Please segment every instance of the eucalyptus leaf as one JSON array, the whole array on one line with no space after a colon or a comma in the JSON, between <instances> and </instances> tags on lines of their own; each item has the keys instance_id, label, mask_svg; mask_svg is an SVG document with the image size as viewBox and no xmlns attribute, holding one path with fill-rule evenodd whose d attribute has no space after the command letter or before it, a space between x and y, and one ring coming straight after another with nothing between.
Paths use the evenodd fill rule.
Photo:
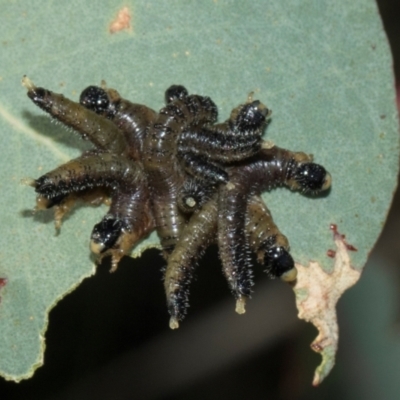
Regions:
<instances>
[{"instance_id":1,"label":"eucalyptus leaf","mask_svg":"<svg viewBox=\"0 0 400 400\"><path fill-rule=\"evenodd\" d=\"M310 198L283 188L263 195L280 229L288 236L295 261L303 265L316 261L327 274L334 270L335 261L327 256L327 250L335 247L329 224L336 224L357 251L349 253L351 268L361 270L383 226L396 184L398 168L398 125L390 53L375 2L371 0L345 1L309 0L253 1L125 1L130 17L129 25L112 34L109 29L120 8L114 1L68 2L41 2L41 7L24 0L19 2L3 0L1 13L0 130L2 139L0 181L2 193L1 218L0 278L7 278L7 284L0 289L0 375L15 381L30 377L43 362L44 340L49 310L85 278L96 272L88 247L91 229L104 213L104 208L78 208L64 223L60 233L56 237L51 212L31 214L36 200L33 189L19 184L22 178L38 176L71 158L77 157L86 146L73 133L53 123L30 102L20 84L23 75L28 75L34 83L76 100L82 89L103 79L125 97L156 109L163 107L163 92L170 84L183 84L193 93L209 95L219 107L221 121L226 118L233 107L245 100L249 92L273 109L273 118L265 137L281 147L313 154L316 162L326 166L333 178L332 190L326 197ZM158 243L154 234L134 250L134 255Z\"/></svg>"}]
</instances>

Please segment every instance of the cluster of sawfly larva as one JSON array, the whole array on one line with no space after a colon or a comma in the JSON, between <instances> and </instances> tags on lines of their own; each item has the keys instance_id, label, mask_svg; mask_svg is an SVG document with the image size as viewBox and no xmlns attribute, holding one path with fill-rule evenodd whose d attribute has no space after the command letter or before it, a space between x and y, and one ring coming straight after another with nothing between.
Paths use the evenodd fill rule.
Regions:
<instances>
[{"instance_id":1,"label":"cluster of sawfly larva","mask_svg":"<svg viewBox=\"0 0 400 400\"><path fill-rule=\"evenodd\" d=\"M236 300L236 312L244 313L246 299L250 297L253 286L251 252L255 253L259 262L271 278L279 277L290 282L295 280L297 274L287 238L279 230L261 196L262 192L283 184L292 190L315 193L328 189L331 183L330 175L323 167L313 162L312 157L302 152L294 152L280 148L262 140L262 135L270 119L270 112L260 101L249 98L247 102L236 107L225 122L218 123L218 109L209 97L189 94L184 86L174 85L165 91L165 106L158 113L144 105L135 104L121 97L117 91L106 87L90 86L81 92L79 104L44 88L37 87L25 76L22 83L27 89L29 97L35 104L94 145L91 150L30 182L37 194L37 209L55 208L56 227L60 226L62 218L78 200L93 203L107 202L109 211L92 230L90 248L98 257L111 256L113 272L121 258L129 254L137 242L156 230L160 239L167 266L164 273L164 281L171 328L175 329L186 314L189 303L189 288L197 262L206 247L213 243L218 245L223 273Z\"/></svg>"}]
</instances>

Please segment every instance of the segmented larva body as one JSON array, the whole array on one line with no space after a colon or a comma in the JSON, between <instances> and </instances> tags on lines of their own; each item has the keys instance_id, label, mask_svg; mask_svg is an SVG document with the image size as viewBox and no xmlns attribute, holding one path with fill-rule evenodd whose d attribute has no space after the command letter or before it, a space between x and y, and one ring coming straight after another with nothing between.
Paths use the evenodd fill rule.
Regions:
<instances>
[{"instance_id":1,"label":"segmented larva body","mask_svg":"<svg viewBox=\"0 0 400 400\"><path fill-rule=\"evenodd\" d=\"M36 180L35 188L37 193L50 199L61 196L65 196L73 192L78 192L99 187L104 187L112 189L116 189L120 184L121 176L128 180L137 178L137 172L139 167L132 168L131 164L124 158L110 153L101 153L97 155L82 156L70 161L43 175Z\"/></svg>"},{"instance_id":2,"label":"segmented larva body","mask_svg":"<svg viewBox=\"0 0 400 400\"><path fill-rule=\"evenodd\" d=\"M178 151L183 153L190 152L204 156L206 156L211 160L220 162L225 164L243 160L252 156L260 150L261 138L269 113L268 109L259 101L252 101L254 102L240 105L232 112L230 118L225 122L205 127L200 130L190 131L185 131L180 135L178 143Z\"/></svg>"},{"instance_id":3,"label":"segmented larva body","mask_svg":"<svg viewBox=\"0 0 400 400\"><path fill-rule=\"evenodd\" d=\"M164 281L164 285L166 293L168 310L171 316L170 322L170 326L173 330L179 326L179 321L183 319L186 314L189 303L189 286L192 280L194 270L197 264L197 260L208 245L215 241L215 233L217 225L217 214L218 210L216 197L217 193L213 197L194 213L182 231L181 236L168 260L168 264L165 272Z\"/></svg>"},{"instance_id":4,"label":"segmented larva body","mask_svg":"<svg viewBox=\"0 0 400 400\"><path fill-rule=\"evenodd\" d=\"M276 146L270 149L263 149L253 158L248 159L242 165L229 168L229 182L219 189L218 240L219 250L224 272L232 292L238 301L238 308L242 307L246 297L249 297L253 285L248 232L246 230L246 214L250 197L279 185L286 185L293 189L308 191L318 187L321 191L330 186L330 180L324 168L316 164L310 163L311 158L304 153L296 153L281 149ZM284 274L293 275L294 262L285 247L272 244L268 236L263 243L259 243L258 248L266 247L264 262L271 275L280 276ZM303 175L304 165L308 166L308 176Z\"/></svg>"},{"instance_id":5,"label":"segmented larva body","mask_svg":"<svg viewBox=\"0 0 400 400\"><path fill-rule=\"evenodd\" d=\"M290 282L297 277L293 259L289 253L289 245L287 239L276 226L268 209L260 197L261 192L279 185L287 185L293 189L309 191L317 187L323 190L330 186L330 177L322 166L308 162L312 159L304 153L295 153L276 147L261 150L256 156L238 165L227 169L230 180L226 185L221 185L216 188L216 193L195 212L182 232L180 239L168 260L164 281L168 307L171 316L170 327L177 328L186 314L189 300L189 287L198 256L204 247L215 240L215 230L217 230L219 251L225 277L237 301L236 310L240 313L244 312L246 299L250 296L253 283L250 250L254 251L270 277L279 277ZM185 194L190 197L190 189L194 193L193 198L203 203L197 185L188 186ZM302 174L307 169L307 180Z\"/></svg>"},{"instance_id":6,"label":"segmented larva body","mask_svg":"<svg viewBox=\"0 0 400 400\"><path fill-rule=\"evenodd\" d=\"M96 149L103 150L117 154L123 154L127 148L127 144L125 139L120 133L117 127L109 120L102 118L92 111L87 109L72 101L60 94L55 93L43 88L35 87L26 77L25 85L28 89L28 95L35 104L65 125L71 128L80 134L83 139L91 141L94 145Z\"/></svg>"},{"instance_id":7,"label":"segmented larva body","mask_svg":"<svg viewBox=\"0 0 400 400\"><path fill-rule=\"evenodd\" d=\"M246 230L249 239L249 243L252 251L256 253L258 262L266 268L266 272L270 278L274 278L279 277L284 280L289 282L295 280L297 273L294 267L292 258L289 252L289 243L286 236L282 234L274 222L271 213L260 196L256 195L249 197L247 207Z\"/></svg>"},{"instance_id":8,"label":"segmented larva body","mask_svg":"<svg viewBox=\"0 0 400 400\"><path fill-rule=\"evenodd\" d=\"M218 182L228 182L228 176L221 164L228 164L240 161L248 158L255 154L260 150L261 142L261 138L269 113L268 109L259 101L255 101L238 106L233 110L229 119L223 123L218 124L211 126L210 125L197 130L193 129L183 131L178 140L178 156L188 173L198 178Z\"/></svg>"},{"instance_id":9,"label":"segmented larva body","mask_svg":"<svg viewBox=\"0 0 400 400\"><path fill-rule=\"evenodd\" d=\"M180 190L185 180L185 176L176 159L176 143L181 132L190 129L195 129L199 126L215 122L217 115L217 108L210 98L190 94L182 99L177 98L161 109L155 124L151 125L145 139L145 147L144 164L152 192L153 209L156 220L157 231L166 257L171 253L179 237L185 223L185 216L178 210L177 200Z\"/></svg>"},{"instance_id":10,"label":"segmented larva body","mask_svg":"<svg viewBox=\"0 0 400 400\"><path fill-rule=\"evenodd\" d=\"M80 104L96 113L105 117L113 122L122 133L123 131L128 147L128 155L132 160L141 161L143 152L143 143L147 127L155 121L157 117L157 113L153 110L145 105L133 103L121 97L119 93L114 89L95 86L89 86L80 94Z\"/></svg>"},{"instance_id":11,"label":"segmented larva body","mask_svg":"<svg viewBox=\"0 0 400 400\"><path fill-rule=\"evenodd\" d=\"M179 322L185 317L189 303L189 286L192 280L197 261L205 247L216 241L216 235L218 215L218 195L216 192L202 207L197 209L182 232L181 238L169 258L166 270L164 283L167 299L168 309L171 316L170 327L175 329L179 326ZM249 241L251 249L258 255L258 261L268 269L269 265L265 265L266 253L270 254L273 247L282 247L287 251L289 246L285 236L281 234L267 208L259 196L251 196L247 204L245 234ZM279 257L280 264L274 263L278 268L268 270L270 277L280 276L289 281L295 279L295 270L292 265L282 264L283 257ZM244 312L244 297L240 294L237 298L237 312ZM242 275L240 282L242 286L245 282ZM228 281L232 276L232 272L227 274Z\"/></svg>"},{"instance_id":12,"label":"segmented larva body","mask_svg":"<svg viewBox=\"0 0 400 400\"><path fill-rule=\"evenodd\" d=\"M102 153L95 156L83 156L69 162L44 175L35 181L35 190L40 196L51 200L51 206L61 203L68 195L83 192L97 188L106 188L110 190L111 205L108 212L101 222L94 227L91 238L91 250L96 254L104 253L112 255L112 268L115 269L121 257L129 252L135 243L154 228L154 221L150 206L150 196L146 178L140 164L132 164L128 159L108 153Z\"/></svg>"},{"instance_id":13,"label":"segmented larva body","mask_svg":"<svg viewBox=\"0 0 400 400\"><path fill-rule=\"evenodd\" d=\"M45 111L65 124L79 132L85 139L89 140L96 146L96 150L90 151L75 159L68 162L35 180L32 184L39 195L38 200L39 208L57 206L62 207L63 202L70 203L76 201L76 194L100 188L109 191L111 199L111 205L108 214L94 227L91 238L91 249L95 254L112 255L112 270L116 269L118 263L122 256L128 253L137 241L154 229L154 220L150 206L150 196L146 176L141 165L133 163L128 156L128 147L124 136L114 123L104 118L63 96L41 88L36 88L29 80L26 84L28 91L28 96ZM56 215L56 226L60 226L61 218ZM67 209L72 208L69 203Z\"/></svg>"},{"instance_id":14,"label":"segmented larva body","mask_svg":"<svg viewBox=\"0 0 400 400\"><path fill-rule=\"evenodd\" d=\"M115 191L111 194L111 205L108 212L99 223L94 226L91 237L91 249L94 254L112 255L112 271L116 271L118 263L123 256L128 254L136 243L142 238L146 236L153 231L155 227L155 223L151 208L150 197L147 182L143 176L138 176L135 182L136 190L132 190L132 186L123 184Z\"/></svg>"},{"instance_id":15,"label":"segmented larva body","mask_svg":"<svg viewBox=\"0 0 400 400\"><path fill-rule=\"evenodd\" d=\"M245 312L245 299L250 296L253 283L250 253L254 252L269 276L291 281L295 279L296 273L287 238L279 230L261 196L261 192L279 185L286 185L291 189L314 193L330 188L331 176L308 155L265 145L260 139L270 114L261 102L250 100L234 109L227 121L216 125L217 109L211 98L189 94L182 85L172 85L165 93L166 106L157 114L148 107L125 100L112 88L90 86L82 92L79 105L63 96L35 86L25 77L22 82L28 90L28 96L42 109L93 143L93 149L28 183L37 190L37 209L55 207L56 228L60 226L62 217L79 199L95 205L108 200L110 206L108 212L99 223L94 226L91 237L91 250L101 258L111 254L113 271L123 255L127 255L138 241L156 229L160 237L167 263L164 278L171 328L177 328L186 314L189 303L189 288L198 259L209 244L217 241L225 277L236 300L236 312Z\"/></svg>"}]
</instances>

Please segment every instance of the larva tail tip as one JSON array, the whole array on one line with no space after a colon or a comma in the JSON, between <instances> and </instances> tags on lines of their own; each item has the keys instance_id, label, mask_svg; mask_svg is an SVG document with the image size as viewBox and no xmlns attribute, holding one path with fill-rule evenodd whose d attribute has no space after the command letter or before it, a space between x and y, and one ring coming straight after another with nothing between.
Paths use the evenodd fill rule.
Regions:
<instances>
[{"instance_id":1,"label":"larva tail tip","mask_svg":"<svg viewBox=\"0 0 400 400\"><path fill-rule=\"evenodd\" d=\"M179 328L179 324L178 320L174 317L171 317L169 323L170 330L171 329L177 329Z\"/></svg>"},{"instance_id":2,"label":"larva tail tip","mask_svg":"<svg viewBox=\"0 0 400 400\"><path fill-rule=\"evenodd\" d=\"M24 87L29 91L31 91L35 89L36 87L30 79L25 75L24 75L21 82Z\"/></svg>"},{"instance_id":3,"label":"larva tail tip","mask_svg":"<svg viewBox=\"0 0 400 400\"><path fill-rule=\"evenodd\" d=\"M32 178L27 177L20 179L20 184L22 185L34 187L35 189L36 185L36 180Z\"/></svg>"},{"instance_id":4,"label":"larva tail tip","mask_svg":"<svg viewBox=\"0 0 400 400\"><path fill-rule=\"evenodd\" d=\"M244 314L246 311L245 307L246 303L246 298L245 298L242 296L238 298L236 302L236 305L235 309L236 313L240 314Z\"/></svg>"},{"instance_id":5,"label":"larva tail tip","mask_svg":"<svg viewBox=\"0 0 400 400\"><path fill-rule=\"evenodd\" d=\"M112 254L111 266L110 273L114 273L117 270L119 262L121 258L122 257L118 254L119 255Z\"/></svg>"},{"instance_id":6,"label":"larva tail tip","mask_svg":"<svg viewBox=\"0 0 400 400\"><path fill-rule=\"evenodd\" d=\"M247 96L247 100L246 103L250 103L253 102L254 95L254 91L250 91L252 92L249 92Z\"/></svg>"}]
</instances>

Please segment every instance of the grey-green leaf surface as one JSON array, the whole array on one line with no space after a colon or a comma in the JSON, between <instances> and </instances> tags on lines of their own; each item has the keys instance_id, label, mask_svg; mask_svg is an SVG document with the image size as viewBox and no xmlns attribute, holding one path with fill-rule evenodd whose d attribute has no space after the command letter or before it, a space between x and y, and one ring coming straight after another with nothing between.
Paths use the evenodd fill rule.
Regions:
<instances>
[{"instance_id":1,"label":"grey-green leaf surface","mask_svg":"<svg viewBox=\"0 0 400 400\"><path fill-rule=\"evenodd\" d=\"M108 28L120 9L114 1L68 2L41 2L34 5L26 0L17 2L3 0L1 9L0 123L1 145L1 217L0 278L7 278L7 285L0 290L0 373L7 379L19 380L31 376L35 368L42 363L48 312L62 297L96 271L88 246L91 229L104 212L104 208L79 208L64 222L60 234L56 237L51 213L31 213L35 203L34 189L19 184L22 178L38 176L71 158L78 156L86 145L71 132L53 123L30 102L20 84L22 76L26 74L33 82L76 100L81 90L104 79L125 97L158 109L163 106L163 92L171 83L183 84L192 92L211 96L219 107L221 119L226 118L233 107L244 101L250 91L273 110L273 119L265 137L282 147L314 154L316 162L323 164L333 175L333 187L328 196L314 199L281 188L264 196L279 227L290 239L293 257L304 265L311 260L318 261L328 272L334 263L325 254L334 245L329 225L334 222L359 251L352 253L352 266L361 269L382 228L396 183L398 163L398 130L390 52L375 3L371 0L256 1L125 1L131 15L130 28L111 35ZM146 247L157 245L157 237L153 235L135 250L137 254Z\"/></svg>"}]
</instances>

